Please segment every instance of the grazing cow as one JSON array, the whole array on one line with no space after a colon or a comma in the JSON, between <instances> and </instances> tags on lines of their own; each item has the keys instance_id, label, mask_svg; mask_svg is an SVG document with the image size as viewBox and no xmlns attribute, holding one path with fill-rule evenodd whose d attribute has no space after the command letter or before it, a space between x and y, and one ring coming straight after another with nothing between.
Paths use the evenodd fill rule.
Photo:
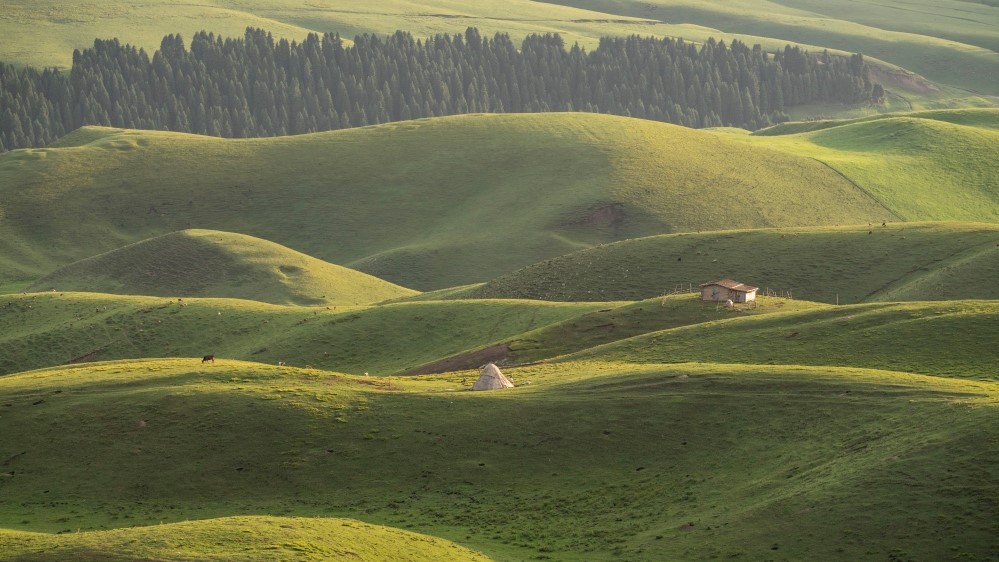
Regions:
<instances>
[{"instance_id":1,"label":"grazing cow","mask_svg":"<svg viewBox=\"0 0 999 562\"><path fill-rule=\"evenodd\" d=\"M213 363L214 363L214 356L213 354L211 355L205 355L202 360L202 363L209 362L209 361Z\"/></svg>"}]
</instances>

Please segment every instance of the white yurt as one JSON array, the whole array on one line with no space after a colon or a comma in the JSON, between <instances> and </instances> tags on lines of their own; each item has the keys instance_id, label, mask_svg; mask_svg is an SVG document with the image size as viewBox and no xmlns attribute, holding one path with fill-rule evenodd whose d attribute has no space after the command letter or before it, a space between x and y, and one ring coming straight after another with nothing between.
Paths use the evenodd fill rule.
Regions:
<instances>
[{"instance_id":1,"label":"white yurt","mask_svg":"<svg viewBox=\"0 0 999 562\"><path fill-rule=\"evenodd\" d=\"M472 390L490 390L515 387L513 383L503 375L499 368L494 363L490 363L482 368L480 375L472 387Z\"/></svg>"}]
</instances>

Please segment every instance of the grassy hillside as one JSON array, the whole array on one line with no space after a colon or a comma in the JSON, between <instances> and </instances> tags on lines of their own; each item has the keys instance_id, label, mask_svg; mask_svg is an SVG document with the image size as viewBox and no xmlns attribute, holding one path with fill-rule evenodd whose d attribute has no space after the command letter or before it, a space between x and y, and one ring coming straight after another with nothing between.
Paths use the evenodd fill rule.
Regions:
<instances>
[{"instance_id":1,"label":"grassy hillside","mask_svg":"<svg viewBox=\"0 0 999 562\"><path fill-rule=\"evenodd\" d=\"M697 290L701 283L729 277L751 285L801 299L842 304L872 301L904 300L999 299L999 226L981 223L891 223L883 227L878 223L868 226L732 231L667 235L629 240L576 252L535 264L475 287L467 288L453 296L464 298L523 298L568 301L601 300L636 300L679 290Z\"/></svg>"},{"instance_id":2,"label":"grassy hillside","mask_svg":"<svg viewBox=\"0 0 999 562\"><path fill-rule=\"evenodd\" d=\"M171 299L83 293L45 293L7 296L0 301L0 375L69 362L148 357L188 357L193 364L206 354L276 364L280 361L299 367L309 365L346 372L390 374L405 371L435 360L501 342L519 334L615 304L607 303L552 303L525 301L461 301L404 303L372 307L293 307L225 299Z\"/></svg>"},{"instance_id":3,"label":"grassy hillside","mask_svg":"<svg viewBox=\"0 0 999 562\"><path fill-rule=\"evenodd\" d=\"M483 33L506 32L518 38L531 33L560 32L569 41L594 46L600 36L655 32L659 22L645 19L606 15L572 8L537 3L526 0L491 0L471 3L448 0L413 1L405 0L371 0L361 5L343 0L304 5L290 0L209 0L195 4L168 4L154 0L128 0L110 5L92 0L8 0L0 17L0 31L6 39L0 49L0 60L11 63L66 67L71 64L73 49L91 46L95 38L116 38L153 52L166 34L180 33L188 40L196 31L207 30L225 36L242 36L246 27L262 27L276 36L300 41L309 33L339 32L347 40L364 33L390 34L401 28L422 37L444 32L462 32L469 26L478 27Z\"/></svg>"},{"instance_id":4,"label":"grassy hillside","mask_svg":"<svg viewBox=\"0 0 999 562\"><path fill-rule=\"evenodd\" d=\"M962 220L999 222L996 204L999 200L999 191L993 179L996 175L995 164L999 159L999 110L956 110L911 113L876 119L852 120L802 134L761 137L753 135L731 136L735 139L818 159L836 169L904 220Z\"/></svg>"},{"instance_id":5,"label":"grassy hillside","mask_svg":"<svg viewBox=\"0 0 999 562\"><path fill-rule=\"evenodd\" d=\"M665 232L880 221L889 213L840 174L810 157L790 155L738 137L634 119L591 114L475 115L413 121L342 131L270 139L228 140L171 133L87 128L67 136L56 148L13 151L0 157L0 281L32 280L58 267L136 241L187 228L235 231L272 241L333 263L344 265L408 287L424 290L484 281L530 263L601 243Z\"/></svg>"},{"instance_id":6,"label":"grassy hillside","mask_svg":"<svg viewBox=\"0 0 999 562\"><path fill-rule=\"evenodd\" d=\"M460 375L420 380L384 380L232 362L193 368L187 360L157 360L76 366L0 378L0 448L4 453L0 525L20 532L123 528L108 535L56 535L43 540L70 548L100 536L119 541L168 535L170 548L216 548L203 543L232 540L210 531L226 521L178 528L122 529L126 527L249 514L291 517L347 517L440 537L498 559L627 560L700 559L719 557L817 559L988 557L999 548L994 483L997 466L996 384L853 369L684 365L673 366L588 363L545 365L507 371L517 382L531 380L533 385L495 393L449 392ZM298 534L298 521L262 536L266 520L254 523L245 546L253 549L270 536L278 549L308 548L314 535L329 530L327 520L308 520L313 531ZM364 548L347 536L346 550ZM379 535L365 531L364 544Z\"/></svg>"},{"instance_id":7,"label":"grassy hillside","mask_svg":"<svg viewBox=\"0 0 999 562\"><path fill-rule=\"evenodd\" d=\"M987 334L992 334L999 319L999 301L961 301L869 304L822 308L754 316L733 314L734 318L682 327L643 335L583 351L572 357L597 358L601 360L657 363L714 362L758 364L849 366L903 371L933 375L999 381L995 366L999 360L999 351Z\"/></svg>"},{"instance_id":8,"label":"grassy hillside","mask_svg":"<svg viewBox=\"0 0 999 562\"><path fill-rule=\"evenodd\" d=\"M241 298L276 304L325 305L348 305L369 304L389 299L412 295L416 292L349 269L327 263L268 241L240 234L194 229L172 233L133 244L65 266L42 278L29 287L29 291L51 290L164 296Z\"/></svg>"},{"instance_id":9,"label":"grassy hillside","mask_svg":"<svg viewBox=\"0 0 999 562\"><path fill-rule=\"evenodd\" d=\"M552 4L566 5L623 15L644 17L677 24L693 24L716 29L725 34L745 34L863 53L913 71L934 81L994 96L999 93L999 7L988 4L954 0L916 0L901 2L882 0L860 3L844 0L785 0L763 3L745 0L548 0Z\"/></svg>"},{"instance_id":10,"label":"grassy hillside","mask_svg":"<svg viewBox=\"0 0 999 562\"><path fill-rule=\"evenodd\" d=\"M643 334L724 319L732 316L732 311L715 305L703 303L694 295L674 295L664 298L656 298L620 305L609 304L604 308L586 313L520 334L490 346L443 359L412 369L410 373L430 373L476 368L488 360L501 364L514 365L549 359ZM756 307L740 307L739 314L745 316L825 308L823 304L775 297L761 300Z\"/></svg>"},{"instance_id":11,"label":"grassy hillside","mask_svg":"<svg viewBox=\"0 0 999 562\"><path fill-rule=\"evenodd\" d=\"M346 519L286 517L244 516L98 531L59 534L35 533L0 529L0 542L4 547L0 559L33 562L69 560L262 560L267 559L380 561L389 559L402 561L489 560L485 556L442 539Z\"/></svg>"}]
</instances>

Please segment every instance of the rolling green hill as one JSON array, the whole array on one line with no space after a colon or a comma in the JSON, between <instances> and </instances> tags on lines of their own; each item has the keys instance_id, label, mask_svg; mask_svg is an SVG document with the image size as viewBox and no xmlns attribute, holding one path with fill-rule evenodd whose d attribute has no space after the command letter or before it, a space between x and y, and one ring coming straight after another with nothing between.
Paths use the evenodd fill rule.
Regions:
<instances>
[{"instance_id":1,"label":"rolling green hill","mask_svg":"<svg viewBox=\"0 0 999 562\"><path fill-rule=\"evenodd\" d=\"M23 531L53 533L63 530L122 529L102 534L50 535L33 543L71 549L103 539L147 556L158 544L138 544L143 537L166 539L165 552L215 551L220 546L260 549L269 540L275 553L307 557L316 534L335 532L337 523L326 519L252 521L242 541L219 528L245 519L157 526L189 520L265 514L287 517L345 517L444 538L498 560L641 560L731 558L839 559L987 557L998 549L994 493L998 431L994 422L999 395L997 384L854 369L684 364L674 366L601 363L571 363L507 370L514 380L533 384L495 393L450 392L459 376L386 380L228 361L194 368L187 360L155 360L74 366L0 378L0 410L6 430L0 433L2 458L0 521L0 540L23 540ZM358 552L371 542L409 540L398 534L367 528L333 543Z\"/></svg>"},{"instance_id":2,"label":"rolling green hill","mask_svg":"<svg viewBox=\"0 0 999 562\"><path fill-rule=\"evenodd\" d=\"M782 0L763 3L745 0L547 0L549 3L666 21L675 24L690 24L712 28L723 34L744 34L864 53L915 72L935 81L993 96L999 94L999 7L985 3L956 0L914 0L903 2L884 0L860 3L847 0Z\"/></svg>"},{"instance_id":3,"label":"rolling green hill","mask_svg":"<svg viewBox=\"0 0 999 562\"><path fill-rule=\"evenodd\" d=\"M35 282L28 291L50 290L163 296L240 298L276 304L320 305L359 305L412 295L416 292L349 269L330 264L270 242L241 234L204 230L184 230L143 241L65 266Z\"/></svg>"},{"instance_id":4,"label":"rolling green hill","mask_svg":"<svg viewBox=\"0 0 999 562\"><path fill-rule=\"evenodd\" d=\"M446 357L502 342L520 334L602 308L616 306L612 303L550 303L534 301L461 301L404 303L366 307L313 307L281 306L231 299L172 299L85 293L47 293L7 296L0 300L0 375L70 362L147 357L201 357L206 354L275 364L281 362L300 367L307 365L345 372L391 374L402 372Z\"/></svg>"},{"instance_id":5,"label":"rolling green hill","mask_svg":"<svg viewBox=\"0 0 999 562\"><path fill-rule=\"evenodd\" d=\"M851 366L902 371L941 376L999 381L995 366L999 360L999 352L990 338L999 319L999 301L966 300L960 301L868 304L821 308L762 315L737 317L650 333L589 349L569 357L615 361L659 363L696 362L831 366Z\"/></svg>"},{"instance_id":6,"label":"rolling green hill","mask_svg":"<svg viewBox=\"0 0 999 562\"><path fill-rule=\"evenodd\" d=\"M634 119L591 114L474 115L422 120L325 133L266 139L228 140L171 133L85 128L64 138L56 148L12 151L0 157L0 282L33 279L72 262L140 240L187 228L239 231L415 289L424 290L484 281L528 264L596 244L666 232L778 226L879 222L891 213L825 163L762 146L764 141ZM977 169L987 172L999 164L983 161ZM994 208L982 208L978 214L999 214ZM878 155L864 154L870 164Z\"/></svg>"},{"instance_id":7,"label":"rolling green hill","mask_svg":"<svg viewBox=\"0 0 999 562\"><path fill-rule=\"evenodd\" d=\"M485 33L506 32L517 38L532 33L559 32L571 43L577 41L593 47L600 36L656 33L660 23L649 19L622 17L522 0L487 0L471 3L448 0L371 0L361 5L343 0L333 0L314 5L286 0L210 0L195 4L166 4L156 0L128 0L110 5L92 0L9 0L0 19L0 31L6 39L0 49L0 60L10 63L65 67L71 65L73 49L91 46L95 38L116 38L153 52L166 34L180 33L186 38L203 29L225 36L241 36L246 27L263 28L279 37L300 41L309 33L337 32L347 40L364 33L390 34L401 28L417 36L461 32L471 25Z\"/></svg>"},{"instance_id":8,"label":"rolling green hill","mask_svg":"<svg viewBox=\"0 0 999 562\"><path fill-rule=\"evenodd\" d=\"M871 226L773 229L677 234L634 239L575 252L537 263L480 285L456 292L452 298L522 298L565 301L606 300L635 300L677 291L696 291L701 283L729 277L774 293L815 301L846 304L873 301L905 300L998 299L999 291L999 225L980 223L891 223L883 227L879 223Z\"/></svg>"},{"instance_id":9,"label":"rolling green hill","mask_svg":"<svg viewBox=\"0 0 999 562\"><path fill-rule=\"evenodd\" d=\"M835 126L800 134L771 136L739 135L732 138L821 160L848 178L903 220L954 220L999 222L996 206L999 201L999 190L994 182L995 164L999 159L999 109L916 112L873 119L843 121Z\"/></svg>"},{"instance_id":10,"label":"rolling green hill","mask_svg":"<svg viewBox=\"0 0 999 562\"><path fill-rule=\"evenodd\" d=\"M287 517L243 516L97 531L60 534L32 533L0 529L0 542L4 547L0 560L17 560L21 562L34 562L71 560L246 560L283 559L327 561L347 559L372 562L386 560L437 562L441 560L490 560L485 556L442 539L345 519Z\"/></svg>"}]
</instances>

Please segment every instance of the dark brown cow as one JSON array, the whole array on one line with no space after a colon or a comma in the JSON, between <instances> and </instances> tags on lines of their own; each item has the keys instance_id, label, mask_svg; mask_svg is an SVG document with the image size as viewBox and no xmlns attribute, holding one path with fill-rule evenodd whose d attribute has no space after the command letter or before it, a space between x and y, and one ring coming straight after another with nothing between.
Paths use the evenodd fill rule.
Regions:
<instances>
[{"instance_id":1,"label":"dark brown cow","mask_svg":"<svg viewBox=\"0 0 999 562\"><path fill-rule=\"evenodd\" d=\"M209 361L213 363L214 363L214 356L213 354L211 355L205 355L202 360L202 363L209 362Z\"/></svg>"}]
</instances>

